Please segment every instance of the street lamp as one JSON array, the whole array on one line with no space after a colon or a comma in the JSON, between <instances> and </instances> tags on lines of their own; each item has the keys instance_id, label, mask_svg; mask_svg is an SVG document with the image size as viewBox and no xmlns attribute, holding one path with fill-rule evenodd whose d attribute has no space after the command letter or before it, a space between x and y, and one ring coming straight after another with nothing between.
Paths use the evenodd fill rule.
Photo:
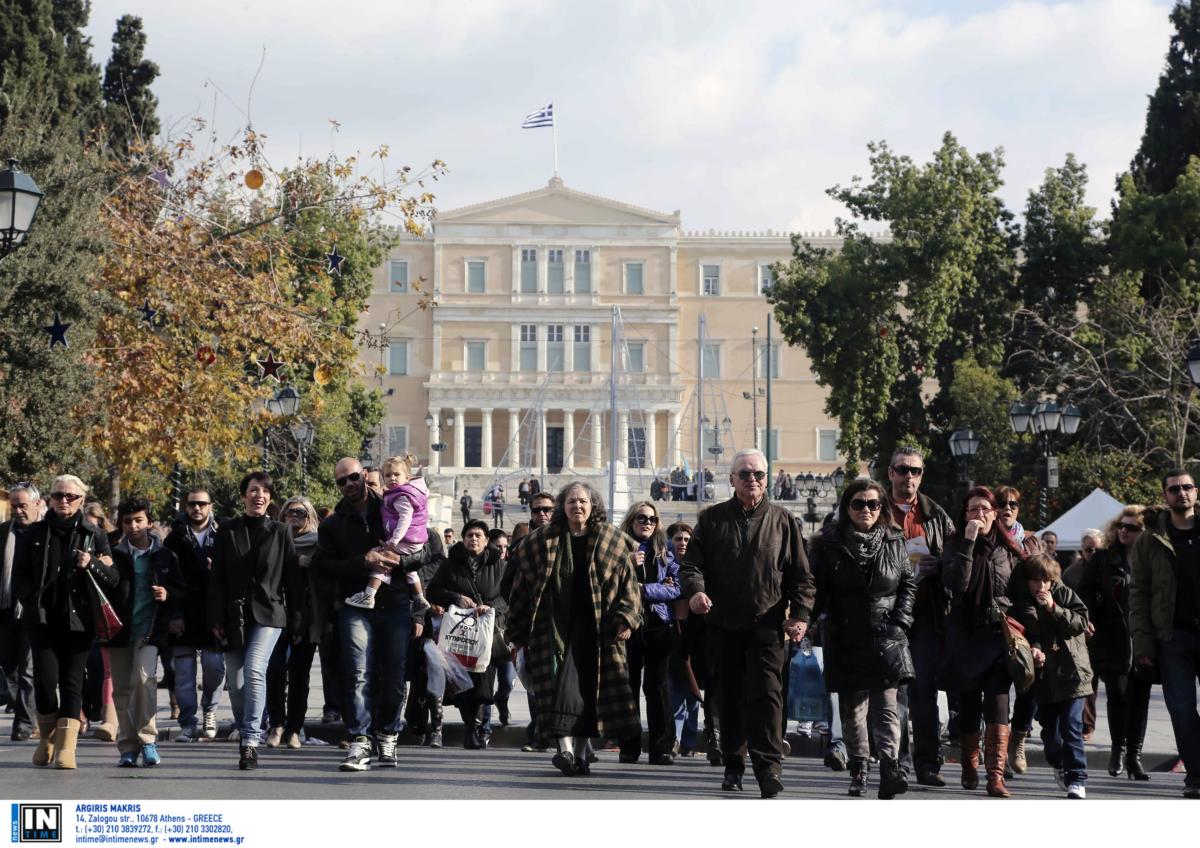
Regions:
<instances>
[{"instance_id":1,"label":"street lamp","mask_svg":"<svg viewBox=\"0 0 1200 848\"><path fill-rule=\"evenodd\" d=\"M302 419L291 427L291 431L298 447L301 473L301 495L307 496L307 480L306 457L307 451L314 441L315 435L315 428L311 421Z\"/></svg>"},{"instance_id":2,"label":"street lamp","mask_svg":"<svg viewBox=\"0 0 1200 848\"><path fill-rule=\"evenodd\" d=\"M1039 523L1044 529L1048 518L1048 496L1050 491L1059 488L1059 466L1057 458L1051 452L1051 438L1054 433L1075 434L1082 420L1082 413L1073 403L1061 408L1055 401L1046 401L1033 405L1029 405L1018 402L1011 404L1009 412L1011 425L1014 433L1031 432L1040 440L1042 454L1038 467L1040 492L1039 499ZM1189 370L1191 365L1189 353Z\"/></svg>"},{"instance_id":3,"label":"street lamp","mask_svg":"<svg viewBox=\"0 0 1200 848\"><path fill-rule=\"evenodd\" d=\"M949 444L959 472L958 479L961 496L965 501L966 494L972 487L972 483L969 477L969 461L978 451L980 444L980 438L970 429L961 429L956 431L950 436Z\"/></svg>"},{"instance_id":4,"label":"street lamp","mask_svg":"<svg viewBox=\"0 0 1200 848\"><path fill-rule=\"evenodd\" d=\"M845 473L842 467L838 466L829 476L835 490L840 491L845 480Z\"/></svg>"},{"instance_id":5,"label":"street lamp","mask_svg":"<svg viewBox=\"0 0 1200 848\"><path fill-rule=\"evenodd\" d=\"M1200 339L1191 344L1187 357L1187 366L1191 380L1196 387L1200 387Z\"/></svg>"},{"instance_id":6,"label":"street lamp","mask_svg":"<svg viewBox=\"0 0 1200 848\"><path fill-rule=\"evenodd\" d=\"M292 417L297 413L300 405L300 395L293 386L289 385L281 389L268 403L268 408L274 416Z\"/></svg>"},{"instance_id":7,"label":"street lamp","mask_svg":"<svg viewBox=\"0 0 1200 848\"><path fill-rule=\"evenodd\" d=\"M18 160L9 157L7 170L0 171L0 260L25 243L44 195L30 176L17 169Z\"/></svg>"},{"instance_id":8,"label":"street lamp","mask_svg":"<svg viewBox=\"0 0 1200 848\"><path fill-rule=\"evenodd\" d=\"M829 492L829 485L834 482L833 476L815 475L810 472L795 478L800 484L797 490L797 495L806 499L806 511L803 516L803 520L811 524L811 530L815 532L816 526L821 519L817 509L816 497L825 498Z\"/></svg>"}]
</instances>

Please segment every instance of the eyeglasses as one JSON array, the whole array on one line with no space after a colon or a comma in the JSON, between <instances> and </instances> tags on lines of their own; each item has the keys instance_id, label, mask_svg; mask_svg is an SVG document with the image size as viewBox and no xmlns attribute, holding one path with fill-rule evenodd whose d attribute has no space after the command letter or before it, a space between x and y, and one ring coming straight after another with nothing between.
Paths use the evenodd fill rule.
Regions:
<instances>
[{"instance_id":1,"label":"eyeglasses","mask_svg":"<svg viewBox=\"0 0 1200 848\"><path fill-rule=\"evenodd\" d=\"M1001 508L1019 509L1021 503L1017 500L1009 500L1005 501L998 502L998 507Z\"/></svg>"},{"instance_id":2,"label":"eyeglasses","mask_svg":"<svg viewBox=\"0 0 1200 848\"><path fill-rule=\"evenodd\" d=\"M656 516L644 514L637 514L634 520L638 523L654 525L658 523L659 519Z\"/></svg>"},{"instance_id":3,"label":"eyeglasses","mask_svg":"<svg viewBox=\"0 0 1200 848\"><path fill-rule=\"evenodd\" d=\"M1118 530L1133 533L1138 533L1143 529L1140 525L1132 523L1120 523L1117 528Z\"/></svg>"},{"instance_id":4,"label":"eyeglasses","mask_svg":"<svg viewBox=\"0 0 1200 848\"><path fill-rule=\"evenodd\" d=\"M876 512L880 510L882 505L882 501L875 499L863 500L865 499L855 499L850 502L850 507L854 510L858 511L867 510L871 512Z\"/></svg>"},{"instance_id":5,"label":"eyeglasses","mask_svg":"<svg viewBox=\"0 0 1200 848\"><path fill-rule=\"evenodd\" d=\"M345 476L336 478L336 485L340 488L345 486L349 482L358 483L362 478L362 472L354 472Z\"/></svg>"},{"instance_id":6,"label":"eyeglasses","mask_svg":"<svg viewBox=\"0 0 1200 848\"><path fill-rule=\"evenodd\" d=\"M752 478L757 481L762 482L766 477L766 471L760 470L754 470L742 469L737 475L740 481L747 482Z\"/></svg>"},{"instance_id":7,"label":"eyeglasses","mask_svg":"<svg viewBox=\"0 0 1200 848\"><path fill-rule=\"evenodd\" d=\"M289 508L284 514L289 517L306 518L308 514L306 510L302 508Z\"/></svg>"},{"instance_id":8,"label":"eyeglasses","mask_svg":"<svg viewBox=\"0 0 1200 848\"><path fill-rule=\"evenodd\" d=\"M201 508L206 507L211 505L211 501L189 501L187 504L188 508Z\"/></svg>"},{"instance_id":9,"label":"eyeglasses","mask_svg":"<svg viewBox=\"0 0 1200 848\"><path fill-rule=\"evenodd\" d=\"M79 494L64 492L52 492L50 496L52 500L60 501L64 501L67 503L73 503L81 499L83 496Z\"/></svg>"},{"instance_id":10,"label":"eyeglasses","mask_svg":"<svg viewBox=\"0 0 1200 848\"><path fill-rule=\"evenodd\" d=\"M1197 488L1195 484L1177 484L1166 487L1166 491L1171 494L1178 494L1182 492L1191 492Z\"/></svg>"},{"instance_id":11,"label":"eyeglasses","mask_svg":"<svg viewBox=\"0 0 1200 848\"><path fill-rule=\"evenodd\" d=\"M533 507L531 510L532 513L537 514L550 514L554 511L552 506L543 506L541 507Z\"/></svg>"},{"instance_id":12,"label":"eyeglasses","mask_svg":"<svg viewBox=\"0 0 1200 848\"><path fill-rule=\"evenodd\" d=\"M923 473L923 467L909 466L902 465L900 466L892 466L892 470L899 475L907 475L917 477L921 476Z\"/></svg>"},{"instance_id":13,"label":"eyeglasses","mask_svg":"<svg viewBox=\"0 0 1200 848\"><path fill-rule=\"evenodd\" d=\"M985 504L967 508L967 514L985 514L993 511L993 507L986 504Z\"/></svg>"}]
</instances>

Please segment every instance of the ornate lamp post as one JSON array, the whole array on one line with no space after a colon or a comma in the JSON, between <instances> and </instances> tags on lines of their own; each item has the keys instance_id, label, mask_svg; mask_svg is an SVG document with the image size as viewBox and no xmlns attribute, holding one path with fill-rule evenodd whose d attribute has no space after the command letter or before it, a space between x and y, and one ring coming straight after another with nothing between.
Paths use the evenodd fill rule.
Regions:
<instances>
[{"instance_id":1,"label":"ornate lamp post","mask_svg":"<svg viewBox=\"0 0 1200 848\"><path fill-rule=\"evenodd\" d=\"M7 170L0 171L0 260L25 243L44 195L30 176L17 169L18 160L9 157Z\"/></svg>"},{"instance_id":2,"label":"ornate lamp post","mask_svg":"<svg viewBox=\"0 0 1200 848\"><path fill-rule=\"evenodd\" d=\"M950 436L949 444L958 469L958 485L960 501L965 498L966 494L972 487L972 482L969 475L969 461L978 451L980 444L980 438L970 429L961 429L956 431Z\"/></svg>"},{"instance_id":3,"label":"ornate lamp post","mask_svg":"<svg viewBox=\"0 0 1200 848\"><path fill-rule=\"evenodd\" d=\"M1042 455L1038 468L1040 492L1039 499L1039 524L1044 528L1048 518L1048 497L1050 491L1059 488L1059 466L1057 458L1052 454L1052 435L1056 433L1071 435L1076 433L1082 420L1082 413L1074 404L1067 404L1064 408L1052 400L1035 404L1024 404L1016 401L1009 407L1010 423L1014 432L1018 434L1029 432L1035 435L1041 442Z\"/></svg>"}]
</instances>

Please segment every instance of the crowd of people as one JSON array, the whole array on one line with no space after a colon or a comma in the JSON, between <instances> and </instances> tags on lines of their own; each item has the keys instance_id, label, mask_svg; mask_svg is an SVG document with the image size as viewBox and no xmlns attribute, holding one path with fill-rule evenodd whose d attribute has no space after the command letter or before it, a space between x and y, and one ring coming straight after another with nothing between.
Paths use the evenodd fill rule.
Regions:
<instances>
[{"instance_id":1,"label":"crowd of people","mask_svg":"<svg viewBox=\"0 0 1200 848\"><path fill-rule=\"evenodd\" d=\"M271 476L256 471L242 477L240 514L217 521L209 491L195 487L170 528L154 528L151 503L138 495L123 500L112 528L82 480L66 473L53 479L46 501L32 482L8 487L11 518L0 526L0 659L14 715L13 740L36 737L33 764L73 770L78 737L89 713L109 725L121 768L161 763L156 723L158 663L170 674L182 742L217 736L215 711L227 689L242 770L257 769L259 746L299 748L309 705L311 667L320 652L324 721L345 723L341 771L395 766L402 731L433 748L442 747L444 707L460 710L466 749L486 750L496 725L510 722L509 701L519 674L529 695L526 751L553 751L551 764L570 779L590 774L596 738L615 742L620 762L664 766L701 753L722 770L721 789L741 792L747 764L764 799L782 793L789 657L806 638L822 646L827 709L841 717L841 737L831 739L824 763L848 774L850 796L866 795L872 762L878 763L877 797L891 799L918 784L944 787L939 691L948 693L946 722L957 737L962 789L995 797L1010 797L1010 778L1028 769L1023 747L1037 717L1047 760L1067 798L1086 798L1088 711L1103 681L1112 746L1108 773L1149 780L1140 758L1152 686L1160 683L1186 774L1184 796L1200 799L1200 719L1195 698L1200 652L1200 537L1194 477L1182 469L1165 474L1162 507L1125 506L1079 564L1063 569L1055 539L1026 532L1019 520L1022 494L1011 486L971 488L954 518L919 490L925 469L921 451L901 447L889 460L886 483L863 477L847 482L833 518L810 540L790 511L770 499L766 458L757 450L740 451L729 469L733 496L700 512L695 524L664 527L654 499L633 503L616 527L596 489L579 480L553 494L526 480L518 492L530 518L508 531L473 517L464 491L462 528L437 533L430 524L427 489L411 457L392 457L373 476L351 457L333 469L341 500L321 512L304 496L278 501ZM438 643L442 620L450 612L494 620L490 660L482 672L456 665Z\"/></svg>"}]
</instances>

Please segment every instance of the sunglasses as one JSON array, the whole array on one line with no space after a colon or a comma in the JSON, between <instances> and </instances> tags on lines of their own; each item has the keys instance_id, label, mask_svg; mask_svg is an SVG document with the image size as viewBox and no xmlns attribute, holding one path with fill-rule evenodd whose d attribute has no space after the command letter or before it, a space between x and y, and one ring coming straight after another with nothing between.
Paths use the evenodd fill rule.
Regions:
<instances>
[{"instance_id":1,"label":"sunglasses","mask_svg":"<svg viewBox=\"0 0 1200 848\"><path fill-rule=\"evenodd\" d=\"M900 465L902 466L892 466L892 470L899 475L907 475L917 477L921 476L923 473L923 467Z\"/></svg>"},{"instance_id":2,"label":"sunglasses","mask_svg":"<svg viewBox=\"0 0 1200 848\"><path fill-rule=\"evenodd\" d=\"M73 503L81 499L84 496L78 494L63 492L52 492L50 496L52 500L59 501L64 501L67 503Z\"/></svg>"},{"instance_id":3,"label":"sunglasses","mask_svg":"<svg viewBox=\"0 0 1200 848\"><path fill-rule=\"evenodd\" d=\"M549 506L543 506L541 507L533 507L531 510L532 513L537 514L551 514L553 511L553 507Z\"/></svg>"},{"instance_id":4,"label":"sunglasses","mask_svg":"<svg viewBox=\"0 0 1200 848\"><path fill-rule=\"evenodd\" d=\"M656 516L644 514L637 514L634 519L637 523L648 524L652 525L657 524L659 520Z\"/></svg>"},{"instance_id":5,"label":"sunglasses","mask_svg":"<svg viewBox=\"0 0 1200 848\"><path fill-rule=\"evenodd\" d=\"M739 480L744 482L748 481L752 478L757 481L762 482L766 477L766 472L762 470L754 470L754 471L743 469L737 475Z\"/></svg>"},{"instance_id":6,"label":"sunglasses","mask_svg":"<svg viewBox=\"0 0 1200 848\"><path fill-rule=\"evenodd\" d=\"M336 478L335 482L338 487L344 487L348 482L357 483L362 479L362 472L355 472L345 476Z\"/></svg>"},{"instance_id":7,"label":"sunglasses","mask_svg":"<svg viewBox=\"0 0 1200 848\"><path fill-rule=\"evenodd\" d=\"M880 510L882 505L882 501L875 499L863 500L865 499L855 499L850 502L850 507L854 510L859 511L866 510L872 512L876 512Z\"/></svg>"},{"instance_id":8,"label":"sunglasses","mask_svg":"<svg viewBox=\"0 0 1200 848\"><path fill-rule=\"evenodd\" d=\"M1189 492L1196 489L1196 484L1177 484L1166 487L1166 491L1171 494L1178 494L1182 492Z\"/></svg>"},{"instance_id":9,"label":"sunglasses","mask_svg":"<svg viewBox=\"0 0 1200 848\"><path fill-rule=\"evenodd\" d=\"M307 517L307 511L302 508L291 508L285 511L285 515L289 517L294 517L303 518Z\"/></svg>"},{"instance_id":10,"label":"sunglasses","mask_svg":"<svg viewBox=\"0 0 1200 848\"><path fill-rule=\"evenodd\" d=\"M211 505L211 501L189 501L187 504L188 508L201 508L206 507Z\"/></svg>"},{"instance_id":11,"label":"sunglasses","mask_svg":"<svg viewBox=\"0 0 1200 848\"><path fill-rule=\"evenodd\" d=\"M1094 554L1097 549L1094 547L1085 547L1081 549L1083 553L1089 555Z\"/></svg>"},{"instance_id":12,"label":"sunglasses","mask_svg":"<svg viewBox=\"0 0 1200 848\"><path fill-rule=\"evenodd\" d=\"M998 503L998 508L1004 508L1019 509L1020 505L1020 502L1016 500L1008 500L1006 501L1002 501Z\"/></svg>"},{"instance_id":13,"label":"sunglasses","mask_svg":"<svg viewBox=\"0 0 1200 848\"><path fill-rule=\"evenodd\" d=\"M1138 533L1143 529L1140 525L1132 523L1120 523L1118 526L1118 530L1133 533Z\"/></svg>"}]
</instances>

